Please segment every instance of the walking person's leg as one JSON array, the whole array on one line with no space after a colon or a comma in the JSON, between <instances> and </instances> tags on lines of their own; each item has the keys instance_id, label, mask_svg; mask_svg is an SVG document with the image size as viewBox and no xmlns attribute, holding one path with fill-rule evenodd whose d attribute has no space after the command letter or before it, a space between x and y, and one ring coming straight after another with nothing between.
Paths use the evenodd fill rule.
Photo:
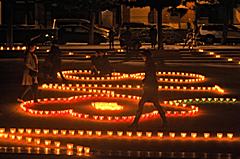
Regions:
<instances>
[{"instance_id":1,"label":"walking person's leg","mask_svg":"<svg viewBox=\"0 0 240 159\"><path fill-rule=\"evenodd\" d=\"M143 109L144 103L146 102L144 98L142 97L138 104L138 109L136 113L136 115L132 124L131 123L131 127L137 127L138 126L138 122L141 116Z\"/></svg>"},{"instance_id":2,"label":"walking person's leg","mask_svg":"<svg viewBox=\"0 0 240 159\"><path fill-rule=\"evenodd\" d=\"M154 98L153 103L155 107L158 111L159 114L162 119L163 123L163 127L167 126L167 121L164 110L163 109L160 105L159 102L158 98Z\"/></svg>"},{"instance_id":3,"label":"walking person's leg","mask_svg":"<svg viewBox=\"0 0 240 159\"><path fill-rule=\"evenodd\" d=\"M22 102L23 102L23 100L27 93L31 90L31 86L29 85L25 86L24 85L24 90L21 95L17 100L17 101Z\"/></svg>"},{"instance_id":4,"label":"walking person's leg","mask_svg":"<svg viewBox=\"0 0 240 159\"><path fill-rule=\"evenodd\" d=\"M33 97L34 102L39 102L37 101L38 89L38 83L37 85L36 83L32 85L32 89Z\"/></svg>"},{"instance_id":5,"label":"walking person's leg","mask_svg":"<svg viewBox=\"0 0 240 159\"><path fill-rule=\"evenodd\" d=\"M62 80L66 81L66 80L61 70L58 71L60 75Z\"/></svg>"}]
</instances>

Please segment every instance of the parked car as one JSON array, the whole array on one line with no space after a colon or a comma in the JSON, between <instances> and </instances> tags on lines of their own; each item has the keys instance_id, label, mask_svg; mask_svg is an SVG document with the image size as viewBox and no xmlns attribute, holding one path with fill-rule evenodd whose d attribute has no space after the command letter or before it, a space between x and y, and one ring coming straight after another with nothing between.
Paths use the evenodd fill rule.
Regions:
<instances>
[{"instance_id":1,"label":"parked car","mask_svg":"<svg viewBox=\"0 0 240 159\"><path fill-rule=\"evenodd\" d=\"M13 43L20 43L24 44L30 39L34 37L39 37L35 39L35 41L36 43L46 45L50 44L52 40L53 40L55 36L54 33L55 31L51 29L42 29L35 27L37 26L29 25L13 25ZM0 28L0 42L1 44L5 44L7 42L7 38L8 26L6 26L2 25Z\"/></svg>"},{"instance_id":2,"label":"parked car","mask_svg":"<svg viewBox=\"0 0 240 159\"><path fill-rule=\"evenodd\" d=\"M85 26L81 25L66 25L58 29L57 40L58 43L63 44L68 42L72 42L87 43L89 42L89 28ZM106 43L108 39L105 36L94 30L94 44Z\"/></svg>"},{"instance_id":3,"label":"parked car","mask_svg":"<svg viewBox=\"0 0 240 159\"><path fill-rule=\"evenodd\" d=\"M90 21L85 19L55 19L53 20L53 24L52 28L55 29L59 29L66 26L72 25L77 26L77 25L87 27L85 28L90 28L91 26ZM95 24L94 25L94 32L95 32L102 35L103 36L107 38L109 35L110 30L99 26Z\"/></svg>"},{"instance_id":4,"label":"parked car","mask_svg":"<svg viewBox=\"0 0 240 159\"><path fill-rule=\"evenodd\" d=\"M199 31L198 35L201 41L205 42L207 44L211 44L221 42L223 38L223 34L224 26L223 24L204 24L199 26ZM228 43L239 43L240 41L240 29L232 25L227 25L225 29L227 30L226 41Z\"/></svg>"}]
</instances>

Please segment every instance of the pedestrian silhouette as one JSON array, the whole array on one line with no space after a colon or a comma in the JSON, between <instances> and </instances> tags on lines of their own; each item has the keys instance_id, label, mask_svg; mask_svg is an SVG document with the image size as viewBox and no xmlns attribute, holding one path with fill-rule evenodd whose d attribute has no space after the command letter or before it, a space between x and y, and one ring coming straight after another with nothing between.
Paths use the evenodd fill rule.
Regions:
<instances>
[{"instance_id":1,"label":"pedestrian silhouette","mask_svg":"<svg viewBox=\"0 0 240 159\"><path fill-rule=\"evenodd\" d=\"M52 68L51 70L52 76L54 80L57 80L57 76L59 72L61 78L65 81L66 80L63 75L61 69L61 57L62 53L59 47L60 46L58 46L54 44L52 44L50 51L50 59L52 64Z\"/></svg>"},{"instance_id":2,"label":"pedestrian silhouette","mask_svg":"<svg viewBox=\"0 0 240 159\"><path fill-rule=\"evenodd\" d=\"M111 27L109 33L109 49L114 49L114 39L115 33L113 27Z\"/></svg>"},{"instance_id":3,"label":"pedestrian silhouette","mask_svg":"<svg viewBox=\"0 0 240 159\"><path fill-rule=\"evenodd\" d=\"M97 51L96 54L91 56L91 72L93 75L97 75L100 73L101 67L100 69L101 65L101 58L100 60L101 56L99 51Z\"/></svg>"},{"instance_id":4,"label":"pedestrian silhouette","mask_svg":"<svg viewBox=\"0 0 240 159\"><path fill-rule=\"evenodd\" d=\"M19 102L23 102L23 101L25 97L29 91L32 91L33 98L34 102L37 102L38 84L38 59L36 54L35 53L36 46L33 42L29 42L27 48L25 52L24 65L24 70L23 74L22 85L24 88L24 90L20 96L17 100Z\"/></svg>"},{"instance_id":5,"label":"pedestrian silhouette","mask_svg":"<svg viewBox=\"0 0 240 159\"><path fill-rule=\"evenodd\" d=\"M96 55L95 55L91 57L91 70L93 75L111 75L113 69L110 62L109 61L107 55L104 54L106 53L99 51L98 52L97 50Z\"/></svg>"},{"instance_id":6,"label":"pedestrian silhouette","mask_svg":"<svg viewBox=\"0 0 240 159\"><path fill-rule=\"evenodd\" d=\"M128 55L130 44L131 46L132 34L130 30L129 31L129 26L127 26L125 31L120 35L120 43L121 47L126 46L126 51Z\"/></svg>"},{"instance_id":7,"label":"pedestrian silhouette","mask_svg":"<svg viewBox=\"0 0 240 159\"><path fill-rule=\"evenodd\" d=\"M138 127L138 122L140 118L143 111L144 104L147 102L152 102L160 115L161 119L162 117L163 125L161 126L165 127L167 124L167 122L164 110L163 109L160 105L159 103L158 92L158 83L156 73L156 69L153 58L151 57L151 53L149 50L145 50L142 55L145 62L145 76L143 80L142 79L143 85L143 94L138 104L138 109L136 113L136 115L133 122L130 126L130 127L134 128Z\"/></svg>"},{"instance_id":8,"label":"pedestrian silhouette","mask_svg":"<svg viewBox=\"0 0 240 159\"><path fill-rule=\"evenodd\" d=\"M157 30L155 26L152 26L150 30L150 34L149 32L151 43L151 47L155 49L155 47L157 43Z\"/></svg>"},{"instance_id":9,"label":"pedestrian silhouette","mask_svg":"<svg viewBox=\"0 0 240 159\"><path fill-rule=\"evenodd\" d=\"M44 63L43 64L43 75L45 80L48 81L56 81L58 73L59 73L61 78L65 81L66 80L63 75L61 69L61 55L62 53L59 47L53 43L50 50L48 55L45 59Z\"/></svg>"}]
</instances>

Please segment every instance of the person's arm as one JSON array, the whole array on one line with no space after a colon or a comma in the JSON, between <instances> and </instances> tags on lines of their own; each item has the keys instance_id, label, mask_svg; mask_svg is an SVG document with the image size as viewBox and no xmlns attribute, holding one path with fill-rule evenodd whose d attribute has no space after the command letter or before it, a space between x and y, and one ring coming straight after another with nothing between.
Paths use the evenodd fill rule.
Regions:
<instances>
[{"instance_id":1,"label":"person's arm","mask_svg":"<svg viewBox=\"0 0 240 159\"><path fill-rule=\"evenodd\" d=\"M25 66L29 69L33 71L38 72L38 69L35 68L31 65L30 60L31 62L31 57L29 56L32 56L28 54L26 60Z\"/></svg>"}]
</instances>

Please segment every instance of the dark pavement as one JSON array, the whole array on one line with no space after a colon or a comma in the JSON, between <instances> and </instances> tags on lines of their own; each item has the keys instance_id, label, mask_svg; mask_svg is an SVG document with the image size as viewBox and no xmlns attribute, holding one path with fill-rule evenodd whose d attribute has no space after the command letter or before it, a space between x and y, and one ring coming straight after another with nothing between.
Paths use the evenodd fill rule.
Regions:
<instances>
[{"instance_id":1,"label":"dark pavement","mask_svg":"<svg viewBox=\"0 0 240 159\"><path fill-rule=\"evenodd\" d=\"M224 94L208 93L204 92L164 91L159 92L162 100L167 100L209 97L228 98L237 98L238 102L234 104L196 104L200 110L200 114L193 117L169 117L169 127L165 130L160 129L160 121L158 118L141 122L138 131L148 132L149 131L155 132L159 131L180 133L181 132L216 133L220 132L227 133L233 133L238 136L236 140L232 141L199 141L172 139L161 140L147 139L127 139L86 137L61 139L64 142L69 142L86 145L92 147L94 151L93 157L100 158L192 158L217 158L219 155L223 158L227 157L234 158L238 157L239 153L240 139L239 135L240 131L240 120L239 116L240 108L239 100L240 80L240 74L238 64L233 64L229 65L218 63L212 67L201 65L195 65L187 66L180 62L174 64L158 62L158 71L175 71L195 73L204 75L207 79L205 82L193 85L200 86L210 85L211 86L218 85L226 91ZM0 88L1 92L0 103L0 127L11 128L11 127L20 128L36 128L86 130L100 130L105 131L109 130L118 131L132 131L128 127L129 123L116 123L93 122L81 120L77 120L69 117L34 117L23 113L18 109L19 105L16 101L21 89L21 80L23 68L22 58L15 58L13 59L5 58L0 60ZM116 72L121 72L130 73L143 71L143 63L141 60L117 61L113 59L114 67ZM83 60L75 59L71 60L66 58L63 65L63 70L82 69L89 69L89 60ZM68 97L79 94L75 93L58 92L42 90L39 93L39 98L64 97ZM178 51L171 55L171 50L167 55L163 55L163 59L175 57L174 54L179 54ZM140 91L130 92L128 90L127 94L132 94L141 95ZM12 155L2 155L0 157L11 158ZM126 81L124 82L132 85L135 81ZM132 111L133 115L137 108L137 104ZM17 158L24 158L24 155L17 155ZM30 155L32 159L36 155Z\"/></svg>"}]
</instances>

